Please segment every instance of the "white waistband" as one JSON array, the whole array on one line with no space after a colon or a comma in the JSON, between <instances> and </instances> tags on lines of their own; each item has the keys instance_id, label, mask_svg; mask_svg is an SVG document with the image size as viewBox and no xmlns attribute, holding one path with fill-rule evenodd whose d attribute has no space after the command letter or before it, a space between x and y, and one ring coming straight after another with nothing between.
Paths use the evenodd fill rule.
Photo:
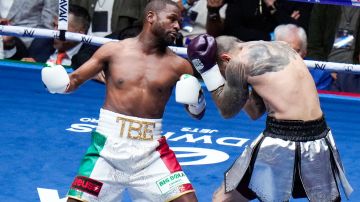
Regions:
<instances>
[{"instance_id":1,"label":"white waistband","mask_svg":"<svg viewBox=\"0 0 360 202\"><path fill-rule=\"evenodd\" d=\"M162 119L151 119L129 116L117 113L101 108L100 111L98 126L97 125L96 131L106 136L120 137L125 138L144 140L148 140L157 139L161 137L162 123Z\"/></svg>"}]
</instances>

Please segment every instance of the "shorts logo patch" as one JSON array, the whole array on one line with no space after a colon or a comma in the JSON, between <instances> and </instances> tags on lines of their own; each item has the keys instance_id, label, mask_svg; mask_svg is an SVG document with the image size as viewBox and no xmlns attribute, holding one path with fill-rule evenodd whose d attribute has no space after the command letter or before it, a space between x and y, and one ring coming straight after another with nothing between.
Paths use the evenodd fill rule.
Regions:
<instances>
[{"instance_id":1,"label":"shorts logo patch","mask_svg":"<svg viewBox=\"0 0 360 202\"><path fill-rule=\"evenodd\" d=\"M77 176L73 182L71 186L72 189L76 189L80 191L82 191L95 196L97 197L99 194L102 187L103 183L87 177L83 176Z\"/></svg>"},{"instance_id":2,"label":"shorts logo patch","mask_svg":"<svg viewBox=\"0 0 360 202\"><path fill-rule=\"evenodd\" d=\"M181 193L182 188L181 187L185 184L190 184L190 182L187 177L183 171L180 171L173 173L157 181L156 183L162 193L166 193L175 189L179 190Z\"/></svg>"}]
</instances>

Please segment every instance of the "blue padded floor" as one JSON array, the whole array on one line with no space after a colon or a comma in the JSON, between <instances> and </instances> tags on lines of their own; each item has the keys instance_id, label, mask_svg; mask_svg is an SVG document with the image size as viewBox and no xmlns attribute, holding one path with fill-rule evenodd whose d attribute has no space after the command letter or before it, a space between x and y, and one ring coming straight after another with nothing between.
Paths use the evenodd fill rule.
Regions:
<instances>
[{"instance_id":1,"label":"blue padded floor","mask_svg":"<svg viewBox=\"0 0 360 202\"><path fill-rule=\"evenodd\" d=\"M0 181L1 185L0 201L15 202L41 202L63 201L66 193L77 171L80 161L90 142L90 131L95 127L98 116L99 109L102 105L104 94L104 85L91 81L87 82L74 93L66 95L49 94L44 88L40 76L40 67L36 64L6 62L0 62L0 143L1 147L0 156ZM260 133L264 126L264 117L257 121L251 121L243 112L234 118L227 120L222 119L211 100L210 94L206 93L207 103L207 111L203 120L196 121L188 117L181 105L175 103L173 96L169 102L164 116L163 133L167 136L169 145L177 154L178 158L196 190L200 202L210 202L213 191L219 186L223 178L223 173L243 150L244 145L248 144ZM321 98L321 104L326 116L328 123L331 127L345 167L347 176L355 190L349 201L360 202L360 194L357 189L360 185L359 163L360 155L360 98L355 98L323 94ZM130 201L126 194L124 201ZM290 200L294 201L306 201L304 200Z\"/></svg>"}]
</instances>

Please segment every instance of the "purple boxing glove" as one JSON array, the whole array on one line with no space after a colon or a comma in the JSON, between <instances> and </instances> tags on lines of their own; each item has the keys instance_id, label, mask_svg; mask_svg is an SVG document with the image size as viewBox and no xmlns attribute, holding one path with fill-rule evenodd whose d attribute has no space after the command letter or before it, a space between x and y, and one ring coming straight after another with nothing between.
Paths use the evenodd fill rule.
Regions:
<instances>
[{"instance_id":1,"label":"purple boxing glove","mask_svg":"<svg viewBox=\"0 0 360 202\"><path fill-rule=\"evenodd\" d=\"M187 51L188 57L194 66L196 70L200 73L203 79L208 90L211 91L215 90L226 82L222 76L216 63L216 59L217 45L215 39L211 36L206 34L202 34L192 39L188 46Z\"/></svg>"},{"instance_id":2,"label":"purple boxing glove","mask_svg":"<svg viewBox=\"0 0 360 202\"><path fill-rule=\"evenodd\" d=\"M215 39L211 36L204 34L202 34L193 39L188 46L187 52L188 56L192 62L198 72L201 74L205 72L211 68L215 65L216 65L216 57L217 45Z\"/></svg>"}]
</instances>

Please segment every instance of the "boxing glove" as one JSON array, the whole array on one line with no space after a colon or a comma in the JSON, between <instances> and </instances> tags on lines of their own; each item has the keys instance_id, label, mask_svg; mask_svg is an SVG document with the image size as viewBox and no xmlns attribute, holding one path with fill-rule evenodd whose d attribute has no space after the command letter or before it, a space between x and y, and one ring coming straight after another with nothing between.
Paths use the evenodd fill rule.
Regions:
<instances>
[{"instance_id":1,"label":"boxing glove","mask_svg":"<svg viewBox=\"0 0 360 202\"><path fill-rule=\"evenodd\" d=\"M202 119L205 113L206 109L206 101L202 90L201 88L199 92L198 103L194 104L185 105L185 108L188 113L192 118L197 119Z\"/></svg>"},{"instance_id":2,"label":"boxing glove","mask_svg":"<svg viewBox=\"0 0 360 202\"><path fill-rule=\"evenodd\" d=\"M177 80L175 91L175 98L176 102L184 104L194 104L198 103L198 99L200 90L201 90L201 86L197 78L189 74L182 74L180 78L178 82Z\"/></svg>"},{"instance_id":3,"label":"boxing glove","mask_svg":"<svg viewBox=\"0 0 360 202\"><path fill-rule=\"evenodd\" d=\"M216 57L217 47L216 43L215 38L206 34L202 34L192 39L188 46L187 51L188 57L195 68L201 75L208 90L211 91L215 90L221 86L225 84L225 80L221 74L219 68L216 63Z\"/></svg>"},{"instance_id":4,"label":"boxing glove","mask_svg":"<svg viewBox=\"0 0 360 202\"><path fill-rule=\"evenodd\" d=\"M180 79L176 84L175 94L175 98L176 102L183 104L185 104L185 108L187 112L188 112L190 116L196 119L200 119L204 116L206 104L205 98L202 91L201 86L197 79L193 76L188 74L183 74L180 78Z\"/></svg>"},{"instance_id":5,"label":"boxing glove","mask_svg":"<svg viewBox=\"0 0 360 202\"><path fill-rule=\"evenodd\" d=\"M69 85L70 81L68 74L63 66L48 62L44 68L42 68L41 73L42 81L50 93L65 93Z\"/></svg>"}]
</instances>

